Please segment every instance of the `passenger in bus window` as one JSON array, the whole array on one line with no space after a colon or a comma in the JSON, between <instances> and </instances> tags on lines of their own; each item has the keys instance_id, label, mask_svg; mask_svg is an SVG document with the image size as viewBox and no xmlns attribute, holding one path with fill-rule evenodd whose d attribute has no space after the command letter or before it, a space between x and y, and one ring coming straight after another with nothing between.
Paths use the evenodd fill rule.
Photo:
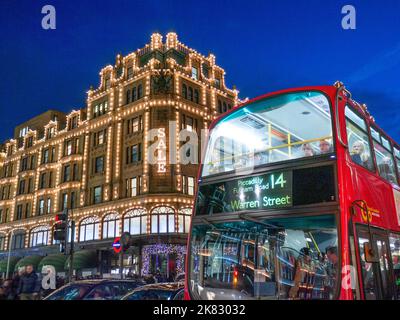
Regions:
<instances>
[{"instance_id":1,"label":"passenger in bus window","mask_svg":"<svg viewBox=\"0 0 400 320\"><path fill-rule=\"evenodd\" d=\"M365 147L363 142L361 141L355 141L352 147L351 156L351 157L353 161L354 162L365 167L369 167L369 162L368 164L369 159L369 155L365 152Z\"/></svg>"},{"instance_id":2,"label":"passenger in bus window","mask_svg":"<svg viewBox=\"0 0 400 320\"><path fill-rule=\"evenodd\" d=\"M303 156L304 155L306 157L314 156L314 152L310 144L308 143L306 143L302 145Z\"/></svg>"},{"instance_id":3,"label":"passenger in bus window","mask_svg":"<svg viewBox=\"0 0 400 320\"><path fill-rule=\"evenodd\" d=\"M321 139L319 142L320 155L321 154L326 154L334 152L330 142L324 139Z\"/></svg>"},{"instance_id":4,"label":"passenger in bus window","mask_svg":"<svg viewBox=\"0 0 400 320\"><path fill-rule=\"evenodd\" d=\"M392 162L390 158L389 157L385 157L382 159L382 163L378 165L379 172L382 177L387 180L393 183L396 183L396 180L391 169L392 167Z\"/></svg>"}]
</instances>

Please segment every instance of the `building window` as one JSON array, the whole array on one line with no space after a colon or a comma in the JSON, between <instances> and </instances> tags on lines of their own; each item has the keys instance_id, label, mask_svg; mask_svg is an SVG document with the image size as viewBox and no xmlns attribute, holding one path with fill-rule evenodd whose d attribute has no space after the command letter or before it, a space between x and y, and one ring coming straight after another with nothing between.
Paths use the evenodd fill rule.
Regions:
<instances>
[{"instance_id":1,"label":"building window","mask_svg":"<svg viewBox=\"0 0 400 320\"><path fill-rule=\"evenodd\" d=\"M103 173L104 169L104 157L102 156L98 157L96 157L95 160L95 168L94 173Z\"/></svg>"},{"instance_id":2,"label":"building window","mask_svg":"<svg viewBox=\"0 0 400 320\"><path fill-rule=\"evenodd\" d=\"M93 188L93 203L96 204L101 203L102 201L102 187L100 186L98 186Z\"/></svg>"},{"instance_id":3,"label":"building window","mask_svg":"<svg viewBox=\"0 0 400 320\"><path fill-rule=\"evenodd\" d=\"M18 206L17 204L16 220L21 220L23 216L23 206L24 205L20 204Z\"/></svg>"},{"instance_id":4,"label":"building window","mask_svg":"<svg viewBox=\"0 0 400 320\"><path fill-rule=\"evenodd\" d=\"M192 67L192 78L198 80L198 69L196 67Z\"/></svg>"},{"instance_id":5,"label":"building window","mask_svg":"<svg viewBox=\"0 0 400 320\"><path fill-rule=\"evenodd\" d=\"M215 79L215 87L219 89L220 89L221 84L220 83L220 79Z\"/></svg>"},{"instance_id":6,"label":"building window","mask_svg":"<svg viewBox=\"0 0 400 320\"><path fill-rule=\"evenodd\" d=\"M0 234L0 251L4 251L5 249L5 244L6 236L4 234Z\"/></svg>"},{"instance_id":7,"label":"building window","mask_svg":"<svg viewBox=\"0 0 400 320\"><path fill-rule=\"evenodd\" d=\"M4 218L3 215L3 209L0 209L0 224L3 223Z\"/></svg>"},{"instance_id":8,"label":"building window","mask_svg":"<svg viewBox=\"0 0 400 320\"><path fill-rule=\"evenodd\" d=\"M67 166L64 166L63 178L63 182L67 182L70 181L70 165L65 165Z\"/></svg>"},{"instance_id":9,"label":"building window","mask_svg":"<svg viewBox=\"0 0 400 320\"><path fill-rule=\"evenodd\" d=\"M101 102L95 105L94 104L93 111L93 118L95 118L105 114L108 112L108 100Z\"/></svg>"},{"instance_id":10,"label":"building window","mask_svg":"<svg viewBox=\"0 0 400 320\"><path fill-rule=\"evenodd\" d=\"M18 194L20 195L25 193L25 180L21 180L19 181L19 185Z\"/></svg>"},{"instance_id":11,"label":"building window","mask_svg":"<svg viewBox=\"0 0 400 320\"><path fill-rule=\"evenodd\" d=\"M51 198L47 198L47 202L46 213L49 214L51 213Z\"/></svg>"},{"instance_id":12,"label":"building window","mask_svg":"<svg viewBox=\"0 0 400 320\"><path fill-rule=\"evenodd\" d=\"M23 127L25 128L20 129L19 133L19 137L21 138L25 136L28 132L29 128L27 127Z\"/></svg>"},{"instance_id":13,"label":"building window","mask_svg":"<svg viewBox=\"0 0 400 320\"><path fill-rule=\"evenodd\" d=\"M73 146L72 141L73 140L69 140L65 142L64 149L64 155L67 156L72 155Z\"/></svg>"},{"instance_id":14,"label":"building window","mask_svg":"<svg viewBox=\"0 0 400 320\"><path fill-rule=\"evenodd\" d=\"M50 139L54 137L55 135L55 127L51 127L47 129L47 132L46 139Z\"/></svg>"},{"instance_id":15,"label":"building window","mask_svg":"<svg viewBox=\"0 0 400 320\"><path fill-rule=\"evenodd\" d=\"M63 193L62 196L62 201L61 210L69 209L68 208L68 193Z\"/></svg>"},{"instance_id":16,"label":"building window","mask_svg":"<svg viewBox=\"0 0 400 320\"><path fill-rule=\"evenodd\" d=\"M45 201L44 199L40 199L39 202L38 211L38 215L43 215L45 211Z\"/></svg>"},{"instance_id":17,"label":"building window","mask_svg":"<svg viewBox=\"0 0 400 320\"><path fill-rule=\"evenodd\" d=\"M30 247L44 246L48 246L49 232L49 227L45 226L41 226L33 229L30 233Z\"/></svg>"},{"instance_id":18,"label":"building window","mask_svg":"<svg viewBox=\"0 0 400 320\"><path fill-rule=\"evenodd\" d=\"M105 89L109 89L110 87L110 78L109 75L106 79L105 77Z\"/></svg>"},{"instance_id":19,"label":"building window","mask_svg":"<svg viewBox=\"0 0 400 320\"><path fill-rule=\"evenodd\" d=\"M194 102L197 104L199 104L199 92L196 88L194 91Z\"/></svg>"},{"instance_id":20,"label":"building window","mask_svg":"<svg viewBox=\"0 0 400 320\"><path fill-rule=\"evenodd\" d=\"M137 144L130 147L127 147L126 159L126 163L128 164L137 162L141 161L141 144Z\"/></svg>"},{"instance_id":21,"label":"building window","mask_svg":"<svg viewBox=\"0 0 400 320\"><path fill-rule=\"evenodd\" d=\"M87 241L98 240L99 238L99 219L96 217L90 217L85 219L80 223L79 236L79 241L82 242Z\"/></svg>"},{"instance_id":22,"label":"building window","mask_svg":"<svg viewBox=\"0 0 400 320\"><path fill-rule=\"evenodd\" d=\"M40 182L39 187L40 189L44 189L45 188L46 180L46 173L41 173L40 178Z\"/></svg>"},{"instance_id":23,"label":"building window","mask_svg":"<svg viewBox=\"0 0 400 320\"><path fill-rule=\"evenodd\" d=\"M104 145L102 144L106 143L107 129L102 129L104 130L99 131L95 133L94 132L93 139L93 144L94 148L95 146Z\"/></svg>"},{"instance_id":24,"label":"building window","mask_svg":"<svg viewBox=\"0 0 400 320\"><path fill-rule=\"evenodd\" d=\"M26 157L22 159L21 162L21 170L19 171L23 172L21 171L26 171L28 168L28 157Z\"/></svg>"},{"instance_id":25,"label":"building window","mask_svg":"<svg viewBox=\"0 0 400 320\"><path fill-rule=\"evenodd\" d=\"M124 232L128 232L132 235L145 234L147 233L147 213L145 209L140 208L138 209L134 209L125 214L124 219L124 229L123 227Z\"/></svg>"},{"instance_id":26,"label":"building window","mask_svg":"<svg viewBox=\"0 0 400 320\"><path fill-rule=\"evenodd\" d=\"M105 217L103 221L103 229L102 227L103 233L103 239L115 238L119 233L119 223L118 214L114 213L115 214L110 214Z\"/></svg>"},{"instance_id":27,"label":"building window","mask_svg":"<svg viewBox=\"0 0 400 320\"><path fill-rule=\"evenodd\" d=\"M132 88L132 93L131 98L132 96L132 102L133 102L137 100L137 88L135 87Z\"/></svg>"},{"instance_id":28,"label":"building window","mask_svg":"<svg viewBox=\"0 0 400 320\"><path fill-rule=\"evenodd\" d=\"M180 209L178 213L178 232L181 233L189 233L191 219L192 209L190 208L182 208L184 209Z\"/></svg>"},{"instance_id":29,"label":"building window","mask_svg":"<svg viewBox=\"0 0 400 320\"><path fill-rule=\"evenodd\" d=\"M73 164L73 181L79 181L79 169L78 164L74 163L76 164Z\"/></svg>"},{"instance_id":30,"label":"building window","mask_svg":"<svg viewBox=\"0 0 400 320\"><path fill-rule=\"evenodd\" d=\"M26 143L24 144L26 144L26 148L28 148L32 147L33 143L33 137L31 136L26 139Z\"/></svg>"},{"instance_id":31,"label":"building window","mask_svg":"<svg viewBox=\"0 0 400 320\"><path fill-rule=\"evenodd\" d=\"M193 101L193 90L190 86L188 89L188 95L187 99L191 101Z\"/></svg>"},{"instance_id":32,"label":"building window","mask_svg":"<svg viewBox=\"0 0 400 320\"><path fill-rule=\"evenodd\" d=\"M163 207L156 207L151 213L151 233L174 233L175 231L175 213L172 207L161 206Z\"/></svg>"},{"instance_id":33,"label":"building window","mask_svg":"<svg viewBox=\"0 0 400 320\"><path fill-rule=\"evenodd\" d=\"M76 194L75 192L71 192L71 209L74 209L76 206Z\"/></svg>"},{"instance_id":34,"label":"building window","mask_svg":"<svg viewBox=\"0 0 400 320\"><path fill-rule=\"evenodd\" d=\"M186 100L187 98L187 88L186 84L183 84L182 87L182 95Z\"/></svg>"},{"instance_id":35,"label":"building window","mask_svg":"<svg viewBox=\"0 0 400 320\"><path fill-rule=\"evenodd\" d=\"M77 128L78 124L78 116L75 116L71 118L70 121L70 130Z\"/></svg>"},{"instance_id":36,"label":"building window","mask_svg":"<svg viewBox=\"0 0 400 320\"><path fill-rule=\"evenodd\" d=\"M42 151L42 159L41 163L44 164L49 163L49 149L46 149Z\"/></svg>"},{"instance_id":37,"label":"building window","mask_svg":"<svg viewBox=\"0 0 400 320\"><path fill-rule=\"evenodd\" d=\"M12 250L21 249L25 247L25 231L17 231L19 232L14 232L10 240L11 242L11 248Z\"/></svg>"},{"instance_id":38,"label":"building window","mask_svg":"<svg viewBox=\"0 0 400 320\"><path fill-rule=\"evenodd\" d=\"M126 104L129 104L131 101L131 91L129 88L126 92Z\"/></svg>"},{"instance_id":39,"label":"building window","mask_svg":"<svg viewBox=\"0 0 400 320\"><path fill-rule=\"evenodd\" d=\"M133 77L133 67L128 67L127 70L127 78L130 79Z\"/></svg>"},{"instance_id":40,"label":"building window","mask_svg":"<svg viewBox=\"0 0 400 320\"><path fill-rule=\"evenodd\" d=\"M192 177L188 177L188 195L194 195L194 178Z\"/></svg>"},{"instance_id":41,"label":"building window","mask_svg":"<svg viewBox=\"0 0 400 320\"><path fill-rule=\"evenodd\" d=\"M51 188L52 186L52 172L49 172L48 184L48 188Z\"/></svg>"},{"instance_id":42,"label":"building window","mask_svg":"<svg viewBox=\"0 0 400 320\"><path fill-rule=\"evenodd\" d=\"M139 84L137 88L137 98L138 100L142 98L143 96L143 89L142 84Z\"/></svg>"},{"instance_id":43,"label":"building window","mask_svg":"<svg viewBox=\"0 0 400 320\"><path fill-rule=\"evenodd\" d=\"M132 197L137 196L138 192L137 183L137 179L136 177L132 177L134 178L126 179L126 197Z\"/></svg>"},{"instance_id":44,"label":"building window","mask_svg":"<svg viewBox=\"0 0 400 320\"><path fill-rule=\"evenodd\" d=\"M136 133L140 131L141 131L142 125L142 116L140 116L128 120L127 123L127 134Z\"/></svg>"},{"instance_id":45,"label":"building window","mask_svg":"<svg viewBox=\"0 0 400 320\"><path fill-rule=\"evenodd\" d=\"M183 114L182 117L181 126L181 130L183 130L185 129L189 131L197 131L198 124L197 119L195 119L191 117L187 116Z\"/></svg>"}]
</instances>

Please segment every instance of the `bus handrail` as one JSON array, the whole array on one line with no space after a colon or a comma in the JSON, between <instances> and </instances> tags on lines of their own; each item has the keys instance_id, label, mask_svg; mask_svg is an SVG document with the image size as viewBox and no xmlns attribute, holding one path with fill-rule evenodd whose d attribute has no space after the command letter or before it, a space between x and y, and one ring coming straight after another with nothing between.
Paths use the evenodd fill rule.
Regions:
<instances>
[{"instance_id":1,"label":"bus handrail","mask_svg":"<svg viewBox=\"0 0 400 320\"><path fill-rule=\"evenodd\" d=\"M257 151L257 153L266 152L277 149L280 149L293 146L305 144L315 142L322 140L325 140L332 139L332 136L326 136L322 137L311 139L295 142L287 144L283 144L278 146L271 147ZM245 153L242 153L238 155L225 157L217 161L213 162L208 162L212 164L218 163L223 161L240 157L247 156L255 153L253 152L249 152Z\"/></svg>"}]
</instances>

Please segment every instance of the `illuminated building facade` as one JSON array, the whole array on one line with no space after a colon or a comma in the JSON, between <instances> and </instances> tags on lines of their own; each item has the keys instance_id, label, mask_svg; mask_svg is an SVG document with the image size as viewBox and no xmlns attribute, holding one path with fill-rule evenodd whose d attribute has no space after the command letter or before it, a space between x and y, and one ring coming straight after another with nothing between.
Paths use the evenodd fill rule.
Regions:
<instances>
[{"instance_id":1,"label":"illuminated building facade","mask_svg":"<svg viewBox=\"0 0 400 320\"><path fill-rule=\"evenodd\" d=\"M184 142L179 141L180 130L184 129L198 133L209 126L211 121L238 103L238 90L226 88L224 70L215 64L215 56L210 54L206 57L181 43L175 33L168 33L164 42L161 34L152 34L150 44L126 56L117 55L115 66L109 65L100 70L100 87L88 90L86 107L66 114L51 110L15 128L14 138L3 143L0 155L0 261L7 258L9 249L13 257L42 256L58 253L59 247L52 237L54 215L70 207L75 224L75 241L77 253L91 252L96 260L75 268L84 274L96 273L102 275L117 272L119 259L112 251L112 240L126 230L135 238L135 244L124 257L124 271L145 275L159 270L165 275L182 272L198 165L179 163L179 151ZM157 142L156 161L149 162L150 146ZM172 149L178 154L176 163L170 163L169 159ZM157 129L154 138L146 134L152 129ZM171 132L171 121L176 123Z\"/></svg>"}]
</instances>

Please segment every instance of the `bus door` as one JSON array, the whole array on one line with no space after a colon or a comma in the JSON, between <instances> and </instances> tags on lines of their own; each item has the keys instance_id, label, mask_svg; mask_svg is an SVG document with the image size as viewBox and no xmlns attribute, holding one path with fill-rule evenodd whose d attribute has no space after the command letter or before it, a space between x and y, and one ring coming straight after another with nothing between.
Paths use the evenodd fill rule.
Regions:
<instances>
[{"instance_id":1,"label":"bus door","mask_svg":"<svg viewBox=\"0 0 400 320\"><path fill-rule=\"evenodd\" d=\"M357 229L361 271L362 281L364 292L364 298L367 300L372 300L393 299L391 269L389 261L390 257L389 252L389 243L386 234L378 230L371 228L371 236L368 231L368 228L359 226Z\"/></svg>"}]
</instances>

